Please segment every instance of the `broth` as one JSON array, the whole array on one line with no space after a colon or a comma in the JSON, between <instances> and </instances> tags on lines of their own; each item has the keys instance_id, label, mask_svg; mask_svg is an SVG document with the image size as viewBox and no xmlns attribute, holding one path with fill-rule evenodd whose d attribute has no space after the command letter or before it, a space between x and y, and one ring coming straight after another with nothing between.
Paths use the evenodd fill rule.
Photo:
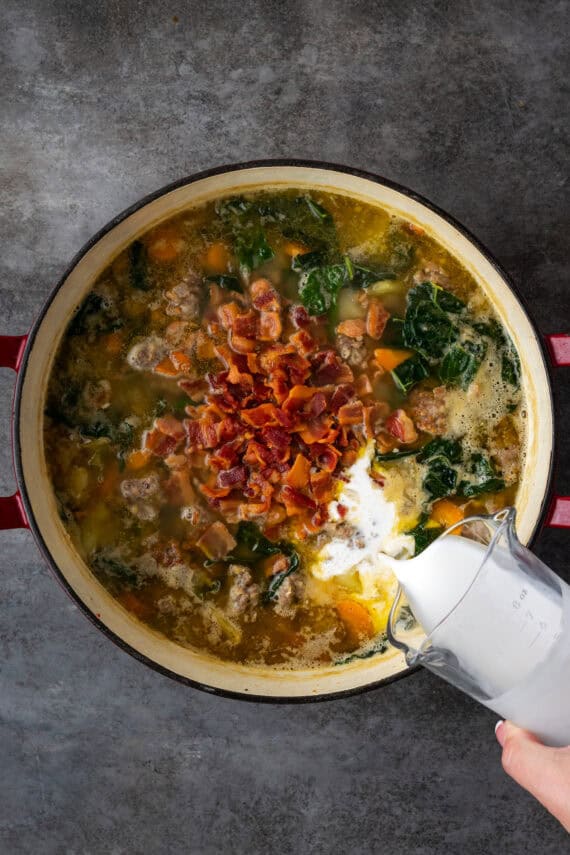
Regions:
<instances>
[{"instance_id":1,"label":"broth","mask_svg":"<svg viewBox=\"0 0 570 855\"><path fill-rule=\"evenodd\" d=\"M410 556L425 547L438 533L470 513L492 511L515 502L524 450L525 406L518 355L486 296L463 266L420 228L381 208L345 196L290 189L221 199L183 212L140 236L105 269L67 326L52 369L45 408L45 454L60 512L80 556L125 609L178 644L204 650L226 660L297 668L339 663L386 652L385 628L395 580L374 566L375 549Z\"/></svg>"}]
</instances>

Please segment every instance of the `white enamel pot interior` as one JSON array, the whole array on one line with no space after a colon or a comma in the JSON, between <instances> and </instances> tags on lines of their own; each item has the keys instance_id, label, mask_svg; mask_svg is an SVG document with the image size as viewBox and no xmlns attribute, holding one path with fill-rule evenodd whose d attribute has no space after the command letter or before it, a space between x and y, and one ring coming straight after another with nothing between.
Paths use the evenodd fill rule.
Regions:
<instances>
[{"instance_id":1,"label":"white enamel pot interior","mask_svg":"<svg viewBox=\"0 0 570 855\"><path fill-rule=\"evenodd\" d=\"M107 593L75 551L56 509L43 455L43 407L47 382L58 345L73 311L109 262L139 235L176 212L222 195L264 188L295 187L331 191L378 204L423 227L466 266L495 306L521 355L523 381L528 403L528 451L518 503L518 534L526 544L537 530L548 492L553 446L553 410L550 383L540 340L522 305L495 261L458 223L412 192L372 175L338 167L292 161L257 163L228 167L191 177L148 198L113 221L79 255L52 294L29 337L19 373L14 428L14 445L19 486L29 523L54 572L86 613L109 637L145 663L170 676L209 691L260 700L309 700L340 695L386 683L409 671L401 654L395 651L340 667L295 671L241 666L220 661L204 653L181 648L142 624Z\"/></svg>"}]
</instances>

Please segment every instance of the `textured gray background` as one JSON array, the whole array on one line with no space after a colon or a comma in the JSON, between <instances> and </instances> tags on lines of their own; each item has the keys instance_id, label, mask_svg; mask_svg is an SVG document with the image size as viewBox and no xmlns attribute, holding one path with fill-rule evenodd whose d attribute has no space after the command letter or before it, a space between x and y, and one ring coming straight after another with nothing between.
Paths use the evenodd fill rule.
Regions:
<instances>
[{"instance_id":1,"label":"textured gray background","mask_svg":"<svg viewBox=\"0 0 570 855\"><path fill-rule=\"evenodd\" d=\"M3 0L0 16L2 38L0 333L25 332L70 258L109 218L145 194L187 173L231 161L280 156L323 158L377 171L416 189L458 217L482 239L513 274L543 332L560 331L569 322L567 149L568 72L563 40L568 31L568 3L483 0L479 2L341 2L337 0L168 2ZM272 707L217 699L177 685L122 654L85 620L49 575L28 532L1 533L0 838L1 853L357 853L460 853L561 855L568 841L553 819L503 775L493 734L494 716L425 672L373 693L321 705ZM12 375L0 371L0 491L13 488L7 437ZM560 376L560 491L570 489L568 377ZM537 549L555 568L565 566L569 534L549 531L541 536Z\"/></svg>"}]
</instances>

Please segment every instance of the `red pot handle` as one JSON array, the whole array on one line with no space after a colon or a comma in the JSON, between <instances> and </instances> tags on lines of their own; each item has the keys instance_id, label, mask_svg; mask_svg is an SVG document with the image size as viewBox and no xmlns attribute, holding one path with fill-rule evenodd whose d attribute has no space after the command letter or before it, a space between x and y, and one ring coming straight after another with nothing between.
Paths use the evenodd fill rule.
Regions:
<instances>
[{"instance_id":1,"label":"red pot handle","mask_svg":"<svg viewBox=\"0 0 570 855\"><path fill-rule=\"evenodd\" d=\"M546 337L551 356L554 366L559 367L570 366L570 335L566 334L551 334Z\"/></svg>"},{"instance_id":2,"label":"red pot handle","mask_svg":"<svg viewBox=\"0 0 570 855\"><path fill-rule=\"evenodd\" d=\"M17 490L12 496L0 497L0 530L23 528L29 528L20 494ZM27 339L27 335L21 336L0 336L0 368L9 368L17 372L19 368Z\"/></svg>"},{"instance_id":3,"label":"red pot handle","mask_svg":"<svg viewBox=\"0 0 570 855\"><path fill-rule=\"evenodd\" d=\"M566 334L551 334L546 337L548 346L554 367L559 367L570 366L570 335ZM550 527L566 528L570 528L570 497L560 496L555 496L551 504L546 521L546 525Z\"/></svg>"}]
</instances>

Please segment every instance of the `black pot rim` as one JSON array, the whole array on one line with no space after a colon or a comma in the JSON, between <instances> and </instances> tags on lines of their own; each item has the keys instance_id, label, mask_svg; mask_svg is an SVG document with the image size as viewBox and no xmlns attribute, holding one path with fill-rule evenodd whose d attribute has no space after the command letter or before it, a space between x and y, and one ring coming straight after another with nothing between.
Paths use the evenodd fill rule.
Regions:
<instances>
[{"instance_id":1,"label":"black pot rim","mask_svg":"<svg viewBox=\"0 0 570 855\"><path fill-rule=\"evenodd\" d=\"M142 198L115 216L92 237L76 254L48 296L29 333L18 371L15 390L12 435L14 463L18 487L30 529L53 575L84 614L106 637L131 656L159 673L185 685L216 696L259 703L300 704L330 701L370 691L397 681L419 670L419 666L409 667L394 675L349 689L326 694L294 696L271 696L242 693L207 685L179 674L159 664L127 643L106 626L79 596L63 575L49 550L34 516L23 472L22 451L19 436L19 428L21 413L21 394L27 366L38 331L53 300L73 270L90 249L121 222L156 199L176 189L219 174L235 172L262 167L305 167L352 175L392 189L416 201L445 220L473 244L504 280L520 304L534 333L540 348L548 379L548 391L551 410L555 411L549 359L543 339L522 297L510 276L484 244L460 222L426 198L400 183L361 169L318 160L284 158L254 160L224 165L201 171L168 184ZM553 478L556 434L553 430L551 457L546 488L535 528L528 545L532 545L541 529L549 506Z\"/></svg>"}]
</instances>

